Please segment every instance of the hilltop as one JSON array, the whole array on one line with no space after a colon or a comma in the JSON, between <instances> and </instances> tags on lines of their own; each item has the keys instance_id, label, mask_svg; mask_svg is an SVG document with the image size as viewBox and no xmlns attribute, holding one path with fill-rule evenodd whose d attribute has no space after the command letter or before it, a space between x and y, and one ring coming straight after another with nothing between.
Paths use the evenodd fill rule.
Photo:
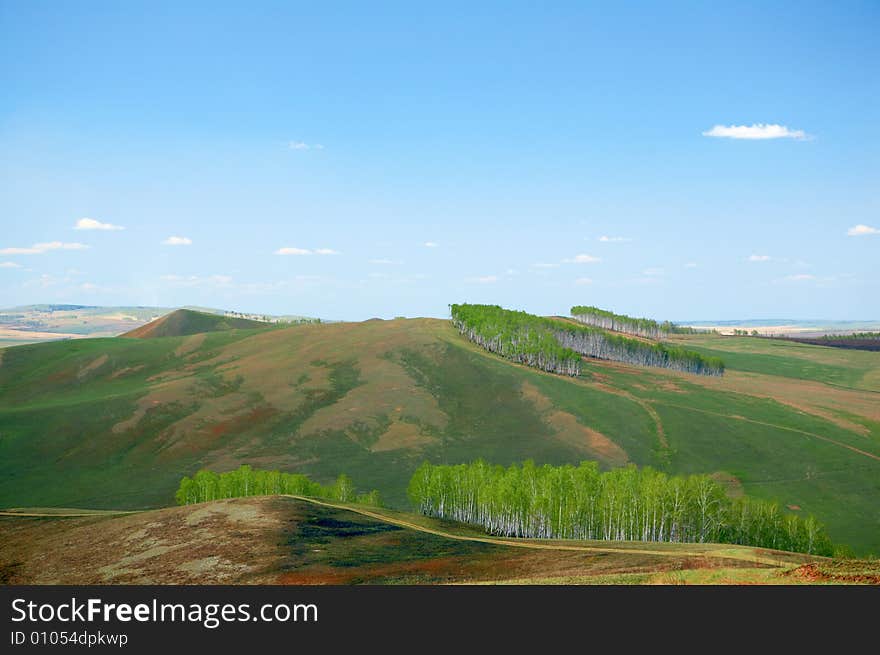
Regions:
<instances>
[{"instance_id":1,"label":"hilltop","mask_svg":"<svg viewBox=\"0 0 880 655\"><path fill-rule=\"evenodd\" d=\"M265 322L237 317L214 314L187 309L178 309L153 321L121 335L122 337L141 338L175 337L186 336L202 333L236 329L246 329L265 328L271 325Z\"/></svg>"},{"instance_id":2,"label":"hilltop","mask_svg":"<svg viewBox=\"0 0 880 655\"><path fill-rule=\"evenodd\" d=\"M578 377L557 376L507 361L465 340L448 320L398 319L357 323L312 324L221 331L145 339L89 339L22 346L0 350L0 506L70 506L137 509L170 505L180 478L204 467L222 472L246 463L257 467L305 473L325 484L344 471L367 489L377 488L392 507L408 508L404 489L420 462L459 463L479 458L505 465L531 458L539 463L562 464L593 458L606 469L628 463L651 465L672 474L709 473L725 484L730 493L777 501L789 511L815 515L827 527L832 539L866 553L880 550L880 353L835 349L776 340L706 335L672 335L671 341L710 357L724 357L725 376L696 376L671 370L584 359Z\"/></svg>"}]
</instances>

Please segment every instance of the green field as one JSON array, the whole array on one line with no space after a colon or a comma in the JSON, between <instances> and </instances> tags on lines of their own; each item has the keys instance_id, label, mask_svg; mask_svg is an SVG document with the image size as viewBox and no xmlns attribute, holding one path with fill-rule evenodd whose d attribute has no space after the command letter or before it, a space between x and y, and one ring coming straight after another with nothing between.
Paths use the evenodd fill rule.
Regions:
<instances>
[{"instance_id":1,"label":"green field","mask_svg":"<svg viewBox=\"0 0 880 655\"><path fill-rule=\"evenodd\" d=\"M564 378L509 363L463 340L448 322L429 318L222 331L181 337L86 339L7 348L0 355L0 507L63 506L123 509L169 506L180 478L204 466L222 472L246 463L262 468L302 472L325 484L344 471L366 490L378 488L387 504L404 509L406 482L420 462L457 463L480 458L503 465L528 459L555 464L596 458L605 468L632 462L676 473L716 473L736 492L776 501L804 515L811 513L827 525L833 539L863 553L880 553L880 353L848 351L768 340L697 335L675 338L691 348L724 358L728 370L723 379L704 379L675 372L590 362L579 379Z\"/></svg>"}]
</instances>

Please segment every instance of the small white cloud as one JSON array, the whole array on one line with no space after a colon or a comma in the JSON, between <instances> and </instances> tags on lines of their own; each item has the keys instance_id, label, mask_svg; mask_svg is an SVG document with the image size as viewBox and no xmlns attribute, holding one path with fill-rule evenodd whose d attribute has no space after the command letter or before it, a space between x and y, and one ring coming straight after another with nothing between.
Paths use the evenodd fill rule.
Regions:
<instances>
[{"instance_id":1,"label":"small white cloud","mask_svg":"<svg viewBox=\"0 0 880 655\"><path fill-rule=\"evenodd\" d=\"M313 255L320 255L324 256L335 255L339 255L341 252L327 248L310 249L295 247L281 247L273 254L280 255L305 256Z\"/></svg>"},{"instance_id":2,"label":"small white cloud","mask_svg":"<svg viewBox=\"0 0 880 655\"><path fill-rule=\"evenodd\" d=\"M289 141L288 144L288 148L292 150L323 150L324 146L318 143L314 144L311 144L299 141Z\"/></svg>"},{"instance_id":3,"label":"small white cloud","mask_svg":"<svg viewBox=\"0 0 880 655\"><path fill-rule=\"evenodd\" d=\"M580 286L584 286L593 284L593 280L591 278L581 277L582 278L577 278L574 282L574 284Z\"/></svg>"},{"instance_id":4,"label":"small white cloud","mask_svg":"<svg viewBox=\"0 0 880 655\"><path fill-rule=\"evenodd\" d=\"M880 229L875 228L867 225L861 224L852 227L847 230L847 235L852 237L859 236L871 235L876 234L880 234Z\"/></svg>"},{"instance_id":5,"label":"small white cloud","mask_svg":"<svg viewBox=\"0 0 880 655\"><path fill-rule=\"evenodd\" d=\"M0 249L0 254L13 255L40 254L55 250L81 250L90 247L84 244L75 242L71 243L56 241L51 242L37 243L29 247L12 247Z\"/></svg>"},{"instance_id":6,"label":"small white cloud","mask_svg":"<svg viewBox=\"0 0 880 655\"><path fill-rule=\"evenodd\" d=\"M423 245L428 248L435 248L439 247L439 244L435 242L431 241L425 241Z\"/></svg>"},{"instance_id":7,"label":"small white cloud","mask_svg":"<svg viewBox=\"0 0 880 655\"><path fill-rule=\"evenodd\" d=\"M84 291L95 291L99 289L98 285L91 283L87 282L80 285L80 289Z\"/></svg>"},{"instance_id":8,"label":"small white cloud","mask_svg":"<svg viewBox=\"0 0 880 655\"><path fill-rule=\"evenodd\" d=\"M124 227L108 223L104 223L91 218L81 218L76 223L74 229L79 230L98 230L113 231L124 230Z\"/></svg>"},{"instance_id":9,"label":"small white cloud","mask_svg":"<svg viewBox=\"0 0 880 655\"><path fill-rule=\"evenodd\" d=\"M614 237L602 235L597 239L601 242L607 243L618 242L628 242L632 239L625 237L618 237L620 236Z\"/></svg>"},{"instance_id":10,"label":"small white cloud","mask_svg":"<svg viewBox=\"0 0 880 655\"><path fill-rule=\"evenodd\" d=\"M685 268L691 269L698 268L698 264L695 262L689 262L685 264Z\"/></svg>"},{"instance_id":11,"label":"small white cloud","mask_svg":"<svg viewBox=\"0 0 880 655\"><path fill-rule=\"evenodd\" d=\"M12 262L6 261L8 262L4 262L0 263L0 268L21 268L21 265L14 262Z\"/></svg>"},{"instance_id":12,"label":"small white cloud","mask_svg":"<svg viewBox=\"0 0 880 655\"><path fill-rule=\"evenodd\" d=\"M192 244L192 240L188 237L176 236L170 236L161 243L165 245L176 246L187 246Z\"/></svg>"},{"instance_id":13,"label":"small white cloud","mask_svg":"<svg viewBox=\"0 0 880 655\"><path fill-rule=\"evenodd\" d=\"M499 281L499 277L495 275L489 275L485 276L477 277L473 278L469 278L468 281L475 282L482 284L488 284L495 283Z\"/></svg>"},{"instance_id":14,"label":"small white cloud","mask_svg":"<svg viewBox=\"0 0 880 655\"><path fill-rule=\"evenodd\" d=\"M387 259L371 259L368 263L375 265L389 265L394 264L393 260Z\"/></svg>"},{"instance_id":15,"label":"small white cloud","mask_svg":"<svg viewBox=\"0 0 880 655\"><path fill-rule=\"evenodd\" d=\"M807 139L808 135L803 130L791 130L786 126L775 124L768 124L758 123L750 126L742 125L732 125L728 126L716 125L709 130L702 132L702 136L751 140L760 140L786 138L801 140Z\"/></svg>"},{"instance_id":16,"label":"small white cloud","mask_svg":"<svg viewBox=\"0 0 880 655\"><path fill-rule=\"evenodd\" d=\"M47 251L38 249L35 247L28 248L18 247L7 247L0 250L0 254L11 255L38 254L42 254Z\"/></svg>"},{"instance_id":17,"label":"small white cloud","mask_svg":"<svg viewBox=\"0 0 880 655\"><path fill-rule=\"evenodd\" d=\"M565 263L575 263L579 264L596 263L601 262L601 258L592 256L587 254L579 254L571 258L562 260Z\"/></svg>"},{"instance_id":18,"label":"small white cloud","mask_svg":"<svg viewBox=\"0 0 880 655\"><path fill-rule=\"evenodd\" d=\"M643 271L642 274L649 277L656 277L664 275L664 269L660 268L648 268Z\"/></svg>"},{"instance_id":19,"label":"small white cloud","mask_svg":"<svg viewBox=\"0 0 880 655\"><path fill-rule=\"evenodd\" d=\"M536 264L532 264L533 268L547 269L551 268L555 268L559 267L559 264L553 263L534 263Z\"/></svg>"},{"instance_id":20,"label":"small white cloud","mask_svg":"<svg viewBox=\"0 0 880 655\"><path fill-rule=\"evenodd\" d=\"M785 277L786 280L795 281L804 281L813 280L817 278L813 275L809 274L796 274L790 275Z\"/></svg>"},{"instance_id":21,"label":"small white cloud","mask_svg":"<svg viewBox=\"0 0 880 655\"><path fill-rule=\"evenodd\" d=\"M749 261L754 262L763 262L770 261L772 258L768 255L763 255L753 254L749 256Z\"/></svg>"}]
</instances>

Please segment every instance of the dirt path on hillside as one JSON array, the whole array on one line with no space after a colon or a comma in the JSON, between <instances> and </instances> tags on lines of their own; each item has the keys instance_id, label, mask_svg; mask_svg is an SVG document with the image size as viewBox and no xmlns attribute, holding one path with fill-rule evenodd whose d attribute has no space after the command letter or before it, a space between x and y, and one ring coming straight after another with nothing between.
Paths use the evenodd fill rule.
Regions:
<instances>
[{"instance_id":1,"label":"dirt path on hillside","mask_svg":"<svg viewBox=\"0 0 880 655\"><path fill-rule=\"evenodd\" d=\"M788 431L793 432L818 439L852 451L863 456L880 461L880 455L869 452L825 436L794 428L748 418L737 415L730 415L712 411L694 408L689 406L663 402L662 405L684 409L731 419L739 420L751 423Z\"/></svg>"},{"instance_id":2,"label":"dirt path on hillside","mask_svg":"<svg viewBox=\"0 0 880 655\"><path fill-rule=\"evenodd\" d=\"M295 495L280 495L283 497L322 506L356 513L386 523L428 534L459 541L465 541L538 550L549 550L612 554L623 553L670 557L679 557L683 555L736 560L758 563L773 567L783 567L792 566L796 563L782 559L789 556L793 553L780 553L779 557L763 555L751 547L732 545L728 548L716 550L702 550L699 544L692 544L697 550L659 550L626 546L612 547L569 545L558 543L541 543L534 541L503 538L459 535L442 530L424 526L399 518L386 515L379 510L372 510ZM6 510L0 511L0 516L55 518L95 517L134 514L139 511L94 511L70 509L66 511L52 512L19 512ZM767 549L760 549L766 552L773 553Z\"/></svg>"},{"instance_id":3,"label":"dirt path on hillside","mask_svg":"<svg viewBox=\"0 0 880 655\"><path fill-rule=\"evenodd\" d=\"M759 563L774 567L791 566L790 562L763 556L754 551L746 553L738 551L750 547L731 545L730 549L714 551L710 550L695 552L655 550L644 548L636 548L626 547L610 548L552 543L537 543L533 541L514 540L502 538L458 535L441 530L430 528L397 518L388 516L380 512L294 495L283 496L322 506L354 512L383 522L449 539L540 550L552 550L603 553L627 553L660 556L680 556L684 554L726 559L733 559Z\"/></svg>"},{"instance_id":4,"label":"dirt path on hillside","mask_svg":"<svg viewBox=\"0 0 880 655\"><path fill-rule=\"evenodd\" d=\"M669 445L665 433L661 418L649 401L640 398L624 390L602 382L590 382L578 380L578 382L600 389L606 392L626 398L634 402L643 408L647 412L654 422L657 432L658 439L663 450L669 450Z\"/></svg>"}]
</instances>

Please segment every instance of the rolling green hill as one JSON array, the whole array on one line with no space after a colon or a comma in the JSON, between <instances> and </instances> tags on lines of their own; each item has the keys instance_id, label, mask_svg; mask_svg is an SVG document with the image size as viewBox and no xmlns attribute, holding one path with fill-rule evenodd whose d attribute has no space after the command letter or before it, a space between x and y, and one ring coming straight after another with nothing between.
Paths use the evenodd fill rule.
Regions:
<instances>
[{"instance_id":1,"label":"rolling green hill","mask_svg":"<svg viewBox=\"0 0 880 655\"><path fill-rule=\"evenodd\" d=\"M178 309L153 321L121 335L124 337L143 338L174 337L187 336L202 333L236 329L250 329L271 327L268 323L254 320L208 313L187 309Z\"/></svg>"},{"instance_id":2,"label":"rolling green hill","mask_svg":"<svg viewBox=\"0 0 880 655\"><path fill-rule=\"evenodd\" d=\"M595 458L607 468L630 462L652 465L670 473L711 473L727 485L729 491L777 501L795 512L812 513L827 526L832 538L861 552L880 552L880 353L845 351L788 343L770 352L748 352L751 343L768 350L775 342L700 335L677 337L675 342L710 354L721 353L729 367L723 378L699 378L678 372L594 361L585 361L579 378L557 376L502 360L462 338L448 321L428 319L395 320L214 331L180 336L76 340L15 347L0 352L0 506L72 506L134 509L170 505L180 478L202 467L225 471L246 463L262 468L302 472L325 484L343 470L367 490L377 488L391 506L406 507L405 488L420 462L459 463L481 458L503 465L528 459L553 465Z\"/></svg>"}]
</instances>

